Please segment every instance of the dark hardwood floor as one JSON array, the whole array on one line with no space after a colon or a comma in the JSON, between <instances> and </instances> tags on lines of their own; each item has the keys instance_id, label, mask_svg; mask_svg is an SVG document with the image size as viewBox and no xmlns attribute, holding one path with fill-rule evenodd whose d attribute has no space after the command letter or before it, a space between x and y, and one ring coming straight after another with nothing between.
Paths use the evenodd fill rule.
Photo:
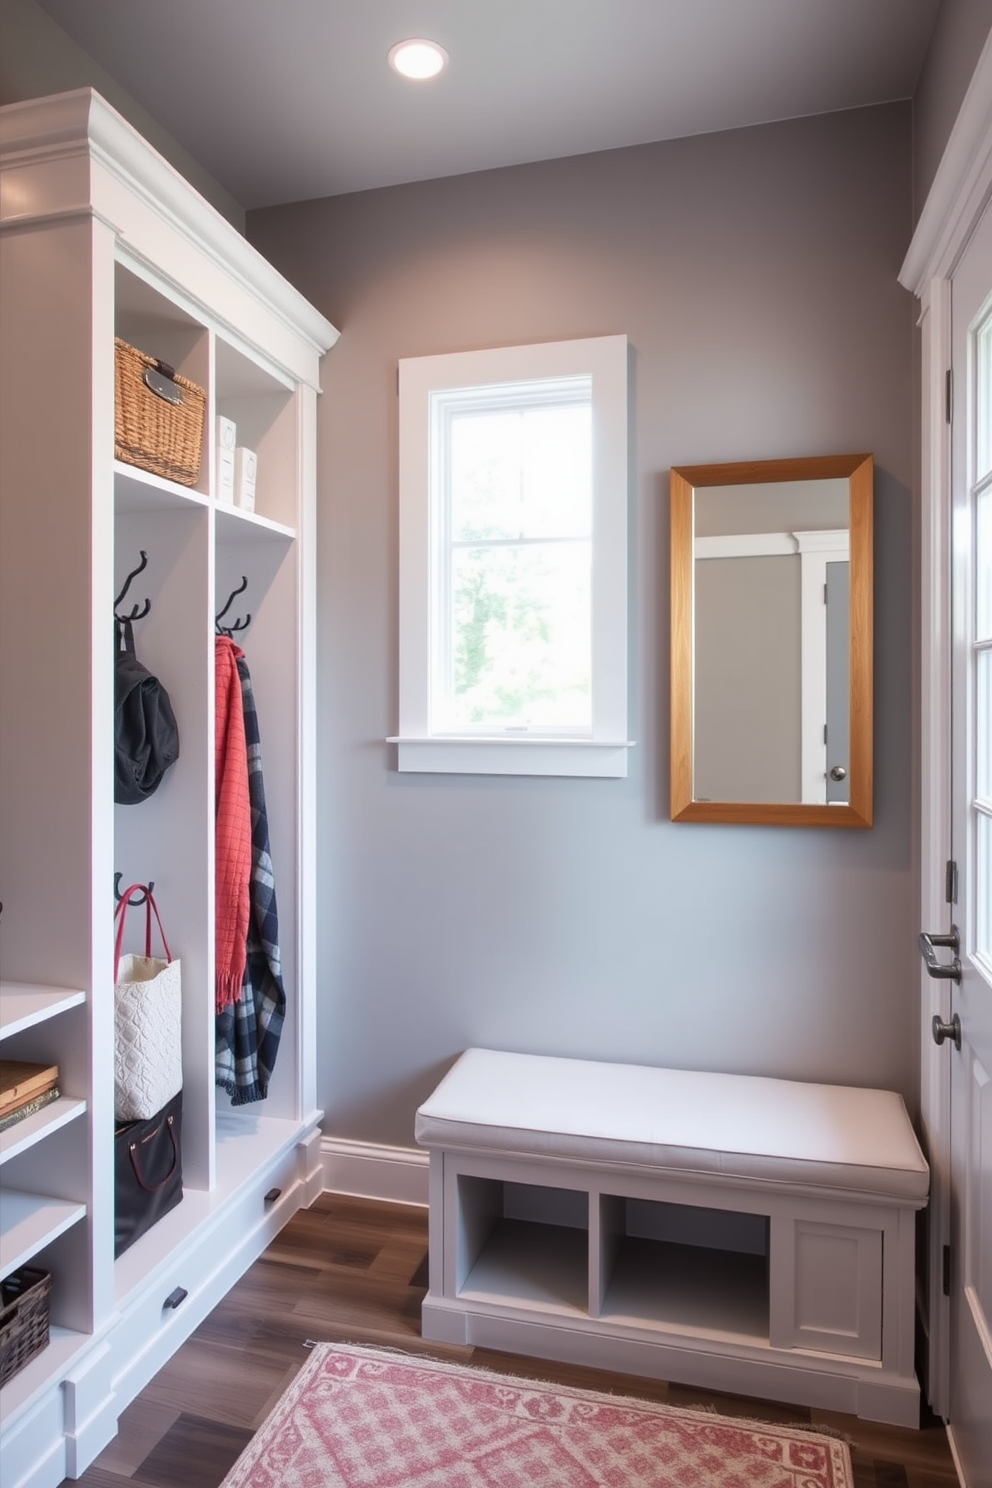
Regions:
<instances>
[{"instance_id":1,"label":"dark hardwood floor","mask_svg":"<svg viewBox=\"0 0 992 1488\"><path fill-rule=\"evenodd\" d=\"M90 1488L215 1488L307 1357L305 1340L344 1341L399 1347L502 1371L686 1406L713 1406L720 1413L780 1421L801 1421L842 1432L851 1443L856 1488L959 1488L943 1427L931 1419L918 1431L881 1426L844 1415L740 1397L721 1396L682 1386L483 1350L426 1343L419 1336L420 1304L426 1289L427 1217L422 1209L324 1194L309 1211L301 1211L121 1417L119 1434L78 1482Z\"/></svg>"}]
</instances>

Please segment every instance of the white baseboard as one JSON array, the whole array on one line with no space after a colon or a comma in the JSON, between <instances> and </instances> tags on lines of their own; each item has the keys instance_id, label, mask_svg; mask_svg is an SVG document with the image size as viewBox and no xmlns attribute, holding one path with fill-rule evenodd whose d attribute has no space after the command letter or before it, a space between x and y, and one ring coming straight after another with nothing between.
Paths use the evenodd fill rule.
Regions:
<instances>
[{"instance_id":1,"label":"white baseboard","mask_svg":"<svg viewBox=\"0 0 992 1488\"><path fill-rule=\"evenodd\" d=\"M323 1136L320 1146L325 1191L427 1207L429 1154L422 1150L386 1146Z\"/></svg>"}]
</instances>

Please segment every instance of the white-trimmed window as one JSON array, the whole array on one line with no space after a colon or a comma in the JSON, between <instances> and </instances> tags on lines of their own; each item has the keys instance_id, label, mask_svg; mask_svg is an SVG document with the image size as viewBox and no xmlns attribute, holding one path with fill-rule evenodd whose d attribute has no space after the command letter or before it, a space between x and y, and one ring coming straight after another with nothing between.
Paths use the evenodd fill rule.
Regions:
<instances>
[{"instance_id":1,"label":"white-trimmed window","mask_svg":"<svg viewBox=\"0 0 992 1488\"><path fill-rule=\"evenodd\" d=\"M627 774L627 340L623 335L401 360L399 367L400 437L400 731L396 739L400 771L622 776Z\"/></svg>"}]
</instances>

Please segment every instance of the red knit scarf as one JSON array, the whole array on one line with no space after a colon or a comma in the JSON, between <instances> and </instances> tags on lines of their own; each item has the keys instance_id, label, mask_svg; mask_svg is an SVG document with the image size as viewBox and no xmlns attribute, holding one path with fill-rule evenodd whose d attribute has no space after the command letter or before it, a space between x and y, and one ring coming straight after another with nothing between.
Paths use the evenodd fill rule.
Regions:
<instances>
[{"instance_id":1,"label":"red knit scarf","mask_svg":"<svg viewBox=\"0 0 992 1488\"><path fill-rule=\"evenodd\" d=\"M241 688L236 662L242 651L228 636L217 636L215 643L216 729L215 738L215 792L216 816L215 877L216 911L215 980L216 1006L218 1011L241 998L245 969L250 907L249 891L252 860L252 834L247 755Z\"/></svg>"}]
</instances>

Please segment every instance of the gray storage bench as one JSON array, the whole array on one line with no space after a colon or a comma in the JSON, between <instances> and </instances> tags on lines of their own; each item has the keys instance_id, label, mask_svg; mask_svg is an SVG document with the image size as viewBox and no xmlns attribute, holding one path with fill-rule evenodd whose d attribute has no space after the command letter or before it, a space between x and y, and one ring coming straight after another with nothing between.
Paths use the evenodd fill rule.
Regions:
<instances>
[{"instance_id":1,"label":"gray storage bench","mask_svg":"<svg viewBox=\"0 0 992 1488\"><path fill-rule=\"evenodd\" d=\"M416 1115L416 1140L430 1150L430 1289L422 1307L425 1338L483 1346L696 1384L709 1389L817 1406L899 1425L918 1425L919 1389L914 1370L915 1212L927 1203L928 1171L900 1095L884 1091L472 1049L463 1054Z\"/></svg>"}]
</instances>

